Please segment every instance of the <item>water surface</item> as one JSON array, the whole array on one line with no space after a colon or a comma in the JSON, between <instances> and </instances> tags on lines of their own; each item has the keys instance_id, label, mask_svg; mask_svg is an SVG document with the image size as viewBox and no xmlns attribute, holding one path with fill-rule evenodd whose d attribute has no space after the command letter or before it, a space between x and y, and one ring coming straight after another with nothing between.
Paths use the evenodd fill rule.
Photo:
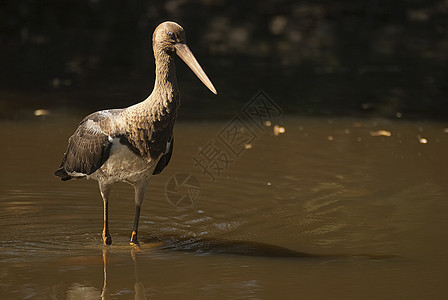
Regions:
<instances>
[{"instance_id":1,"label":"water surface","mask_svg":"<svg viewBox=\"0 0 448 300\"><path fill-rule=\"evenodd\" d=\"M68 139L82 116L74 115L52 115L21 121L2 121L0 202L0 294L2 299L97 299L101 297L115 299L171 299L176 297L233 299L314 298L365 299L372 298L443 298L448 277L447 200L448 125L436 122L376 119L287 117L277 123L285 128L285 133L274 135L273 125L253 129L254 137L239 155L233 155L217 137L228 126L228 122L177 122L173 160L162 174L154 177L142 210L140 225L141 252L134 252L128 244L133 222L133 188L124 184L115 185L110 202L110 228L114 244L106 248L101 247L102 203L95 181L78 180L63 183L50 174L58 167ZM166 196L166 183L178 172L194 176L200 182L200 194L192 205L172 205ZM210 142L229 159L222 171L212 171L214 178L195 165L195 159ZM178 192L186 194L190 191L183 185Z\"/></svg>"}]
</instances>

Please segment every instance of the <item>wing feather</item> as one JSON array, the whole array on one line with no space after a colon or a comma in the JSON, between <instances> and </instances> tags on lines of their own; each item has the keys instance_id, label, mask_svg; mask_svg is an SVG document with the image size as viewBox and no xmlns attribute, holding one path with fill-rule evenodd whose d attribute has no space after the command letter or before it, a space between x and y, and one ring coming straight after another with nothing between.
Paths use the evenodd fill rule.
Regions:
<instances>
[{"instance_id":1,"label":"wing feather","mask_svg":"<svg viewBox=\"0 0 448 300\"><path fill-rule=\"evenodd\" d=\"M169 163L172 155L174 144L174 138L172 134L170 141L167 144L165 152L161 157L156 167L153 172L153 176L154 175L160 174L163 170Z\"/></svg>"},{"instance_id":2,"label":"wing feather","mask_svg":"<svg viewBox=\"0 0 448 300\"><path fill-rule=\"evenodd\" d=\"M68 180L74 177L83 177L91 174L101 167L109 157L112 138L110 134L111 122L111 117L118 114L121 110L111 110L109 111L103 111L92 114L83 119L74 133L69 139L68 146L61 164L60 168L54 172L54 175L61 177L61 180Z\"/></svg>"}]
</instances>

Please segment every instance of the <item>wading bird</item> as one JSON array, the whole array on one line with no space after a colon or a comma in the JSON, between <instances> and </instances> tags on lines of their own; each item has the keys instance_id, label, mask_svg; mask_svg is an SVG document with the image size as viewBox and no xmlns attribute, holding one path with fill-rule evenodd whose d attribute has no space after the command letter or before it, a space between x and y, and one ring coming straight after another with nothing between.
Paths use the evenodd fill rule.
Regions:
<instances>
[{"instance_id":1,"label":"wading bird","mask_svg":"<svg viewBox=\"0 0 448 300\"><path fill-rule=\"evenodd\" d=\"M138 245L137 235L141 205L147 191L151 175L160 173L169 163L173 149L173 129L180 102L174 59L175 53L185 62L208 89L217 94L213 85L186 44L186 37L183 28L175 22L163 22L155 30L152 38L156 69L156 77L152 94L145 100L132 106L122 109L114 109L104 110L91 114L82 120L79 126L69 140L60 168L53 173L64 181L74 178L89 178L97 180L99 184L100 193L104 203L104 226L102 236L104 245L110 245L112 241L108 224L108 203L111 186L117 182L125 182L133 186L135 190L135 205L136 209L133 230L131 236L131 245Z\"/></svg>"}]
</instances>

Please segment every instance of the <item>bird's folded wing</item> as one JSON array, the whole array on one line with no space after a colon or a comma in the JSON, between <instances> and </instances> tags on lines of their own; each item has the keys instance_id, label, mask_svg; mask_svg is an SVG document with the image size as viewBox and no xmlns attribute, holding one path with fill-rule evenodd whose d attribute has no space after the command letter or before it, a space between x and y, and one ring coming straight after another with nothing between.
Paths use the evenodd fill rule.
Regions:
<instances>
[{"instance_id":1,"label":"bird's folded wing","mask_svg":"<svg viewBox=\"0 0 448 300\"><path fill-rule=\"evenodd\" d=\"M80 124L74 134L70 137L68 147L63 160L61 164L61 168L54 173L59 176L61 176L57 173L65 172L68 176L75 177L79 177L91 174L101 167L107 159L108 159L112 142L112 137L108 134L107 125L110 115L108 115L103 112L88 115Z\"/></svg>"}]
</instances>

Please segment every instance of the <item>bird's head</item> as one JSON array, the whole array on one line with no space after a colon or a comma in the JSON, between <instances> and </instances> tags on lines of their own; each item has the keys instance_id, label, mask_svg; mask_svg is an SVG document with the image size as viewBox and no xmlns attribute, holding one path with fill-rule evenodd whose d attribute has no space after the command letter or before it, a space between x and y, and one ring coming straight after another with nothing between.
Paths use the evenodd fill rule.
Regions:
<instances>
[{"instance_id":1,"label":"bird's head","mask_svg":"<svg viewBox=\"0 0 448 300\"><path fill-rule=\"evenodd\" d=\"M178 55L190 68L203 83L208 88L215 94L217 94L217 92L213 85L199 64L186 43L186 37L184 29L181 26L174 22L167 21L160 24L155 30L153 36L153 45L155 56L159 52L164 52L171 56L174 53Z\"/></svg>"}]
</instances>

